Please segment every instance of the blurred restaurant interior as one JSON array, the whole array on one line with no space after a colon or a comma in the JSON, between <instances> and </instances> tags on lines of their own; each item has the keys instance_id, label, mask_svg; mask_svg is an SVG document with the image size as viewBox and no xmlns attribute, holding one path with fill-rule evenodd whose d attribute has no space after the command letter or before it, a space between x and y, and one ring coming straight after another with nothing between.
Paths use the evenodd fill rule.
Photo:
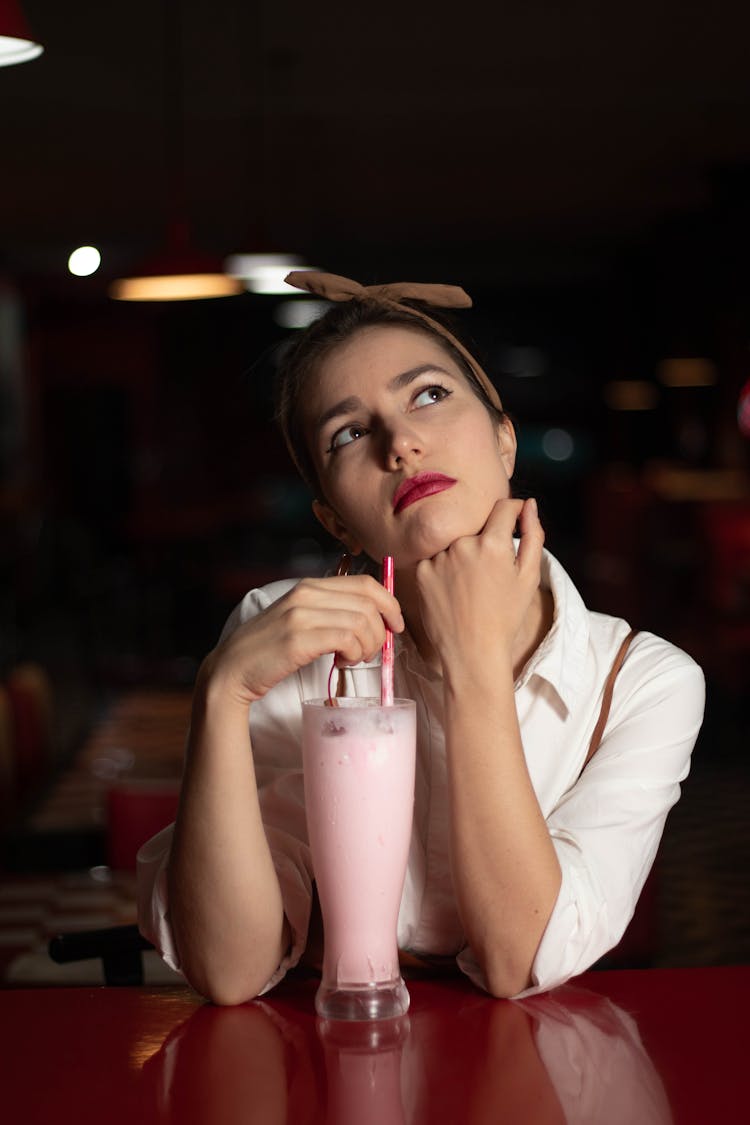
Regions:
<instances>
[{"instance_id":1,"label":"blurred restaurant interior","mask_svg":"<svg viewBox=\"0 0 750 1125\"><path fill-rule=\"evenodd\" d=\"M460 284L475 302L461 317L518 428L518 494L537 496L549 547L568 569L590 607L667 637L700 662L707 678L707 715L682 800L670 817L649 894L646 936L622 952L622 963L680 965L746 962L750 953L748 703L750 652L750 16L744 4L498 5L302 3L298 0L137 0L122 6L23 0L23 14L45 51L32 61L0 68L0 743L0 976L5 985L73 980L45 958L50 932L133 921L132 865L135 846L174 808L193 677L232 608L248 589L278 577L324 571L337 551L315 520L273 422L273 376L284 342L319 309L315 301L277 284L285 269L308 265L371 283L405 279ZM122 280L174 273L219 275L228 294L204 299L129 299ZM68 257L88 245L102 258L95 272L75 275Z\"/></svg>"}]
</instances>

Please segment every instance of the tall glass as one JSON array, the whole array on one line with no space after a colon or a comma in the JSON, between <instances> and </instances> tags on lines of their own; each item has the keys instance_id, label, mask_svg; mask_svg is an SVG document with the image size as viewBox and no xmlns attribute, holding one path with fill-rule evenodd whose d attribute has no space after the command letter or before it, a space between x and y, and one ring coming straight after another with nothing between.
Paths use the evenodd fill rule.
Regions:
<instances>
[{"instance_id":1,"label":"tall glass","mask_svg":"<svg viewBox=\"0 0 750 1125\"><path fill-rule=\"evenodd\" d=\"M378 698L339 698L337 708L326 706L322 699L303 703L303 756L306 812L313 867L321 906L324 936L323 972L315 1003L318 1014L327 1019L368 1020L401 1016L408 1010L409 995L400 974L396 933L399 908L407 865L413 814L416 741L416 708L413 700L396 699L392 706L382 706Z\"/></svg>"}]
</instances>

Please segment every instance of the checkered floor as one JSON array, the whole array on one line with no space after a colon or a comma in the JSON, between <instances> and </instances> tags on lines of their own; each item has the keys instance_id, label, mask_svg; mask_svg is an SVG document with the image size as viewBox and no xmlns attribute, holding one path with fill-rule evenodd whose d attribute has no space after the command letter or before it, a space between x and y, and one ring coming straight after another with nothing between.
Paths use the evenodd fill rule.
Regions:
<instances>
[{"instance_id":1,"label":"checkered floor","mask_svg":"<svg viewBox=\"0 0 750 1125\"><path fill-rule=\"evenodd\" d=\"M114 875L105 868L95 868L88 872L66 874L49 877L35 876L11 877L0 883L0 963L7 983L22 983L25 977L33 981L35 974L35 964L41 957L47 960L47 944L56 933L101 928L135 922L135 896L134 875Z\"/></svg>"},{"instance_id":2,"label":"checkered floor","mask_svg":"<svg viewBox=\"0 0 750 1125\"><path fill-rule=\"evenodd\" d=\"M12 843L19 863L0 877L0 984L97 983L102 981L101 966L96 961L56 966L47 955L48 940L57 933L104 928L136 922L135 875L129 871L111 871L106 865L106 795L112 784L123 780L160 781L180 778L190 707L190 694L182 691L137 691L116 700L82 746L75 759L33 809ZM144 955L148 981L175 981L175 976L162 965L156 953ZM82 856L76 870L60 871L61 858Z\"/></svg>"}]
</instances>

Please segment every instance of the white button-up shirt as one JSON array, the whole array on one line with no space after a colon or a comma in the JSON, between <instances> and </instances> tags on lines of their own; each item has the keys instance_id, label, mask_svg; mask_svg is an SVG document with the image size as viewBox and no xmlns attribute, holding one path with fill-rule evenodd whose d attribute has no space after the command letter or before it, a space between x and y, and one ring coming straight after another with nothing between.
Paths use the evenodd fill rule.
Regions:
<instances>
[{"instance_id":1,"label":"white button-up shirt","mask_svg":"<svg viewBox=\"0 0 750 1125\"><path fill-rule=\"evenodd\" d=\"M553 626L516 681L515 698L527 768L560 862L562 885L532 965L532 985L522 996L550 989L588 968L622 938L656 854L668 811L677 800L703 716L704 686L702 671L687 654L647 631L634 638L616 682L609 718L598 751L581 774L591 736L600 712L604 687L617 651L630 628L624 620L589 612L563 567L545 550L542 565L542 583L555 600ZM486 987L482 971L466 942L456 907L449 858L449 803L441 679L426 667L408 636L396 637L395 694L417 701L417 759L413 832L398 924L398 947L415 953L455 955L460 968L480 987ZM306 946L312 899L313 875L306 824L301 753L301 701L326 696L331 656L318 659L279 684L251 708L250 729L263 818L293 936L291 949L266 987L271 988L301 956ZM180 969L169 925L166 882L171 826L145 845L139 855L139 926L173 968ZM223 635L266 608L294 585L290 580L249 592L228 620ZM379 663L346 670L346 695L379 696Z\"/></svg>"}]
</instances>

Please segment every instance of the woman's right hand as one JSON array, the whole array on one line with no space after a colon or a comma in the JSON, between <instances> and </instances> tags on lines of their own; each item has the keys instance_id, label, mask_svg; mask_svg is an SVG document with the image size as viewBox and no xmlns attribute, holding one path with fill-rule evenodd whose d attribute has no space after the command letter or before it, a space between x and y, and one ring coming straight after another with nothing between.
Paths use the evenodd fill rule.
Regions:
<instances>
[{"instance_id":1,"label":"woman's right hand","mask_svg":"<svg viewBox=\"0 0 750 1125\"><path fill-rule=\"evenodd\" d=\"M317 579L304 579L265 610L235 630L206 657L199 672L199 684L216 686L245 706L261 698L280 681L325 653L335 653L336 667L344 667L373 659L384 643L386 625L394 632L403 632L404 622L398 602L372 575L355 575Z\"/></svg>"}]
</instances>

